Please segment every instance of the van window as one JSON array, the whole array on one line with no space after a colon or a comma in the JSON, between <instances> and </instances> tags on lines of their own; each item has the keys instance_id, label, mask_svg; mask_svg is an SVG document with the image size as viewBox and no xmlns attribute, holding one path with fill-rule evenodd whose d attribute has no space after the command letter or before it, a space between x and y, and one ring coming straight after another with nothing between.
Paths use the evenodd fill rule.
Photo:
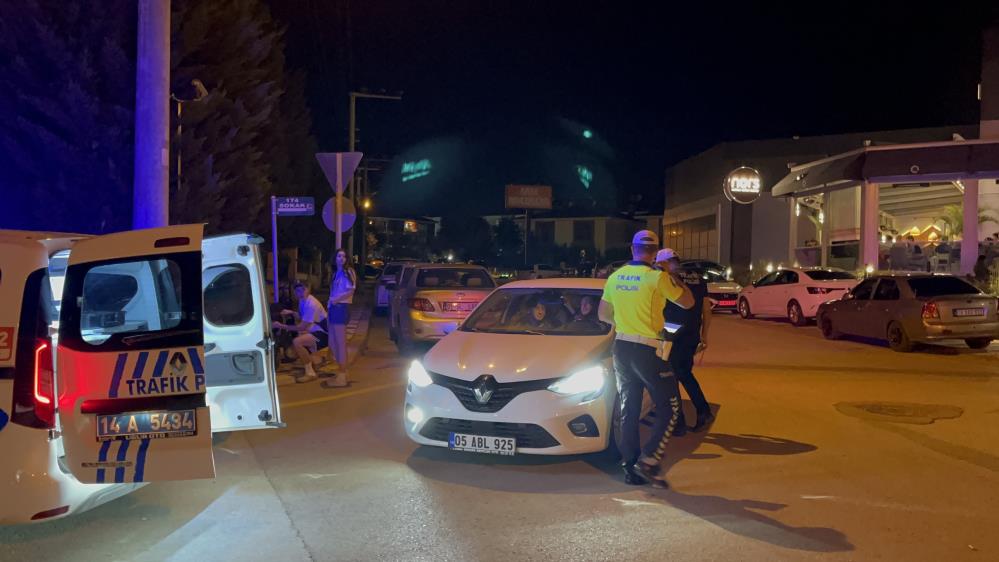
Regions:
<instances>
[{"instance_id":1,"label":"van window","mask_svg":"<svg viewBox=\"0 0 999 562\"><path fill-rule=\"evenodd\" d=\"M254 306L250 273L243 265L233 264L231 265L215 266L205 269L203 273L204 299L204 311L205 319L210 323L219 327L244 325L254 317Z\"/></svg>"},{"instance_id":2,"label":"van window","mask_svg":"<svg viewBox=\"0 0 999 562\"><path fill-rule=\"evenodd\" d=\"M178 326L182 318L180 268L174 261L167 259L135 261L94 267L87 272L83 282L83 297L81 307L81 337L87 344L98 345L104 343L112 334L134 332L150 332L170 329Z\"/></svg>"}]
</instances>

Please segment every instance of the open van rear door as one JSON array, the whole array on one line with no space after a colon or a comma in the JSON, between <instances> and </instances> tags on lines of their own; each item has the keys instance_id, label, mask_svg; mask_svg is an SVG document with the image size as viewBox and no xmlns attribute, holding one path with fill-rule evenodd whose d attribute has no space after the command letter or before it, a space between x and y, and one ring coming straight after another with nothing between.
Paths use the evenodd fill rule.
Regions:
<instances>
[{"instance_id":1,"label":"open van rear door","mask_svg":"<svg viewBox=\"0 0 999 562\"><path fill-rule=\"evenodd\" d=\"M60 336L57 351L57 400L68 469L83 483L111 483L214 478L210 413L206 401L202 291L202 225L187 225L118 233L77 242L69 257L60 316Z\"/></svg>"},{"instance_id":2,"label":"open van rear door","mask_svg":"<svg viewBox=\"0 0 999 562\"><path fill-rule=\"evenodd\" d=\"M282 427L277 390L274 342L259 247L260 238L245 233L205 238L203 245L203 271L207 399L211 410L212 430L217 432Z\"/></svg>"}]
</instances>

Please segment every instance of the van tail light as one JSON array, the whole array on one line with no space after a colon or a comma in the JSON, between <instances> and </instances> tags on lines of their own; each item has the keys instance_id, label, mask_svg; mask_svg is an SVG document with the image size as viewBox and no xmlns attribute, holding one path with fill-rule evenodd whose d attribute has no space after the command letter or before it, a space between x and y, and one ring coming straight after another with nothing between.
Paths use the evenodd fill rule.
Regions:
<instances>
[{"instance_id":1,"label":"van tail light","mask_svg":"<svg viewBox=\"0 0 999 562\"><path fill-rule=\"evenodd\" d=\"M424 298L413 298L409 300L409 307L414 310L425 312L432 312L435 310L434 306L428 299Z\"/></svg>"},{"instance_id":2,"label":"van tail light","mask_svg":"<svg viewBox=\"0 0 999 562\"><path fill-rule=\"evenodd\" d=\"M939 312L937 303L933 302L924 303L922 310L922 319L940 319Z\"/></svg>"},{"instance_id":3,"label":"van tail light","mask_svg":"<svg viewBox=\"0 0 999 562\"><path fill-rule=\"evenodd\" d=\"M53 354L50 343L44 339L38 339L35 346L33 392L35 416L49 428L55 428L55 406Z\"/></svg>"},{"instance_id":4,"label":"van tail light","mask_svg":"<svg viewBox=\"0 0 999 562\"><path fill-rule=\"evenodd\" d=\"M815 294L824 295L832 292L833 289L822 287L807 287L807 292L810 294Z\"/></svg>"}]
</instances>

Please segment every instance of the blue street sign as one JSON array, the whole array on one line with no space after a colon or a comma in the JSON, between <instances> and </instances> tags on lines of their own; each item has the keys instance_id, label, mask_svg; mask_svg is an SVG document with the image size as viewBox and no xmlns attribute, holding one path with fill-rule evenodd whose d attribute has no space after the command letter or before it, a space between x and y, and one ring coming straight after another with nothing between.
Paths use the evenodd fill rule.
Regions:
<instances>
[{"instance_id":1,"label":"blue street sign","mask_svg":"<svg viewBox=\"0 0 999 562\"><path fill-rule=\"evenodd\" d=\"M315 213L315 203L313 197L275 197L276 207L276 214L280 216L313 216Z\"/></svg>"}]
</instances>

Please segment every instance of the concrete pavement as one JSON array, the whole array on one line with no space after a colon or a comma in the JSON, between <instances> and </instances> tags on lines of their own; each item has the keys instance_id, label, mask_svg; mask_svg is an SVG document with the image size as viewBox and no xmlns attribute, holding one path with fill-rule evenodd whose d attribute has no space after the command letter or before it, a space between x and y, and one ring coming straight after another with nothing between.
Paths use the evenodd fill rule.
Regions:
<instances>
[{"instance_id":1,"label":"concrete pavement","mask_svg":"<svg viewBox=\"0 0 999 562\"><path fill-rule=\"evenodd\" d=\"M0 529L0 560L622 560L999 560L999 412L999 350L972 353L955 347L905 355L861 341L823 341L816 328L793 328L785 323L722 317L716 320L709 350L696 371L719 417L709 432L674 439L669 446L669 492L624 486L613 466L598 458L483 457L414 446L401 431L406 359L398 356L386 337L384 319L374 319L368 352L351 369L357 384L348 389L324 390L316 383L281 387L286 429L228 435L215 446L219 477L214 481L154 483L125 498L72 518L34 526Z\"/></svg>"}]
</instances>

